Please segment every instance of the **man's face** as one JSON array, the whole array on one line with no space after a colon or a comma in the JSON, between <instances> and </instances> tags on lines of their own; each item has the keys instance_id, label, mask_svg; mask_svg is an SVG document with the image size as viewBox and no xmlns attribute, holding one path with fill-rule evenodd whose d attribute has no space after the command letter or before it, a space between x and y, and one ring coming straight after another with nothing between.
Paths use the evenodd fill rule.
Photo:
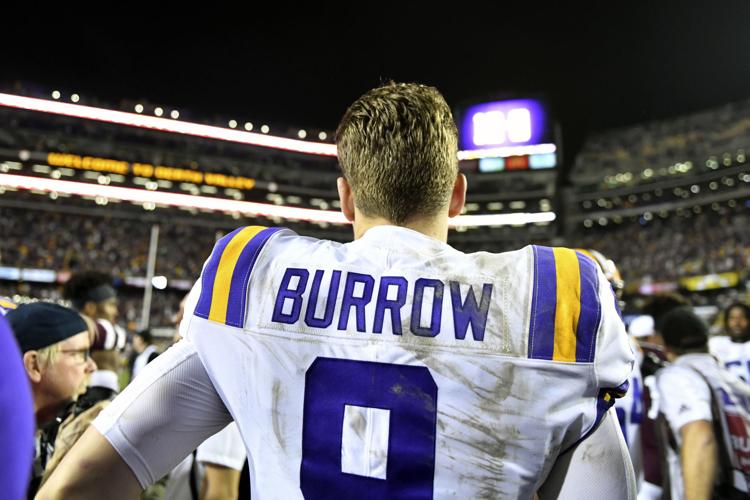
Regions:
<instances>
[{"instance_id":1,"label":"man's face","mask_svg":"<svg viewBox=\"0 0 750 500\"><path fill-rule=\"evenodd\" d=\"M735 307L729 310L727 317L727 330L730 336L734 339L746 339L750 333L749 329L750 325L750 318L747 317L744 310L739 307Z\"/></svg>"},{"instance_id":2,"label":"man's face","mask_svg":"<svg viewBox=\"0 0 750 500\"><path fill-rule=\"evenodd\" d=\"M44 368L39 388L46 393L53 399L61 402L75 399L85 392L90 374L96 369L96 365L88 355L90 344L90 332L84 331L65 340L60 343L61 350L54 361Z\"/></svg>"},{"instance_id":3,"label":"man's face","mask_svg":"<svg viewBox=\"0 0 750 500\"><path fill-rule=\"evenodd\" d=\"M118 314L118 299L115 297L113 297L108 299L101 302L97 303L96 312L96 319L105 319L109 321L114 324L116 321Z\"/></svg>"}]
</instances>

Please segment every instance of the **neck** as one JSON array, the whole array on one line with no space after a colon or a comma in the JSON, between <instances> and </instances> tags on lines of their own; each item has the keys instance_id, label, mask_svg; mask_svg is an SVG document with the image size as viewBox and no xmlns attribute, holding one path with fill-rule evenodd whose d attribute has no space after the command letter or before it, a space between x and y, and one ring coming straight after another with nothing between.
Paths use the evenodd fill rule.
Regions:
<instances>
[{"instance_id":1,"label":"neck","mask_svg":"<svg viewBox=\"0 0 750 500\"><path fill-rule=\"evenodd\" d=\"M418 217L410 220L404 224L398 225L384 218L364 216L361 212L357 211L355 219L353 223L354 235L355 240L361 238L371 227L386 225L391 225L403 227L416 231L440 241L447 242L448 232L448 220L447 216Z\"/></svg>"},{"instance_id":2,"label":"neck","mask_svg":"<svg viewBox=\"0 0 750 500\"><path fill-rule=\"evenodd\" d=\"M745 334L735 335L730 334L730 339L735 343L744 343L750 341L750 333Z\"/></svg>"},{"instance_id":3,"label":"neck","mask_svg":"<svg viewBox=\"0 0 750 500\"><path fill-rule=\"evenodd\" d=\"M34 399L34 410L37 428L39 428L55 419L68 402L67 400L63 402L47 400L47 398L37 396Z\"/></svg>"}]
</instances>

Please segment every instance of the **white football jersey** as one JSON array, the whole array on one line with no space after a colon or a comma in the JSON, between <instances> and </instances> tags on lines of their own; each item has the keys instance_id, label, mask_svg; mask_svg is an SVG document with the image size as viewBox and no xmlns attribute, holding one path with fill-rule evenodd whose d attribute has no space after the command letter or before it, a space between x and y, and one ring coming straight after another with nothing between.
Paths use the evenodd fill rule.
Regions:
<instances>
[{"instance_id":1,"label":"white football jersey","mask_svg":"<svg viewBox=\"0 0 750 500\"><path fill-rule=\"evenodd\" d=\"M716 336L709 339L709 350L729 371L749 384L750 384L750 341L742 343L735 342L728 336Z\"/></svg>"},{"instance_id":2,"label":"white football jersey","mask_svg":"<svg viewBox=\"0 0 750 500\"><path fill-rule=\"evenodd\" d=\"M584 438L626 387L634 359L610 286L593 261L572 249L529 246L515 252L463 254L446 244L409 229L390 226L371 227L359 240L346 244L303 237L285 229L253 226L238 229L218 242L188 300L180 333L193 343L218 393L237 423L247 449L254 498L529 498L540 487L558 456Z\"/></svg>"}]
</instances>

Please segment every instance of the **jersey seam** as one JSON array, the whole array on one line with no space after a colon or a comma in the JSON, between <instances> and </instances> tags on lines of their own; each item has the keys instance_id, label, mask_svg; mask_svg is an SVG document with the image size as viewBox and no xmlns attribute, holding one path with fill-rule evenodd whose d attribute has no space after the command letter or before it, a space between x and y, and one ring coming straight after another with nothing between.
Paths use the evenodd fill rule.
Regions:
<instances>
[{"instance_id":1,"label":"jersey seam","mask_svg":"<svg viewBox=\"0 0 750 500\"><path fill-rule=\"evenodd\" d=\"M596 287L597 295L596 293L597 316L597 325L595 331L594 330L595 337L591 339L589 347L588 359L593 360L596 356L596 348L595 350L596 340L598 339L602 322L600 289L599 284L599 276L597 271L596 273L596 268L594 268L594 274L596 281Z\"/></svg>"},{"instance_id":2,"label":"jersey seam","mask_svg":"<svg viewBox=\"0 0 750 500\"><path fill-rule=\"evenodd\" d=\"M475 348L470 348L458 346L446 346L430 344L424 344L414 343L406 341L402 342L393 342L383 341L382 343L386 345L395 346L403 345L420 350L437 350L447 352L453 352L460 351L465 354L474 353L479 353L490 356L533 361L535 363L564 365L569 366L593 366L594 362L563 362L552 360L532 358L522 355L512 355L487 349ZM314 333L300 332L295 331L290 333L305 335L307 342L312 342L318 344L324 344L333 343L339 345L345 345L353 342L360 343L365 342L376 345L367 338L346 338L327 336L320 338L310 338L318 335ZM291 341L292 339L278 334L275 332L291 332L283 327L276 328L270 325L266 325L256 330L251 330L246 328L241 331L251 335L259 335L267 337L280 338Z\"/></svg>"},{"instance_id":3,"label":"jersey seam","mask_svg":"<svg viewBox=\"0 0 750 500\"><path fill-rule=\"evenodd\" d=\"M538 285L538 262L536 246L532 246L534 266L533 291L530 323L530 353L526 356L536 360L530 354L534 352L534 344L536 317L536 310L538 305L537 301Z\"/></svg>"}]
</instances>

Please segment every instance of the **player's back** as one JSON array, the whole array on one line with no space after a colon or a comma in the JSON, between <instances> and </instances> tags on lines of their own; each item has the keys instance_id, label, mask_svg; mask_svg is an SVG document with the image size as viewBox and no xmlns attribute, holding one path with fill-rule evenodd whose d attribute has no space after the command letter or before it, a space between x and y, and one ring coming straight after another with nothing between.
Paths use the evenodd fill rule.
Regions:
<instances>
[{"instance_id":1,"label":"player's back","mask_svg":"<svg viewBox=\"0 0 750 500\"><path fill-rule=\"evenodd\" d=\"M354 498L519 498L530 497L542 483L558 455L575 444L591 430L629 374L632 356L608 286L591 260L571 250L531 247L504 254L464 254L420 233L392 226L377 226L347 245L296 236L292 231L254 227L237 230L219 242L204 269L199 287L187 307L195 310L186 332L196 345L204 365L238 425L248 450L254 498Z\"/></svg>"}]
</instances>

